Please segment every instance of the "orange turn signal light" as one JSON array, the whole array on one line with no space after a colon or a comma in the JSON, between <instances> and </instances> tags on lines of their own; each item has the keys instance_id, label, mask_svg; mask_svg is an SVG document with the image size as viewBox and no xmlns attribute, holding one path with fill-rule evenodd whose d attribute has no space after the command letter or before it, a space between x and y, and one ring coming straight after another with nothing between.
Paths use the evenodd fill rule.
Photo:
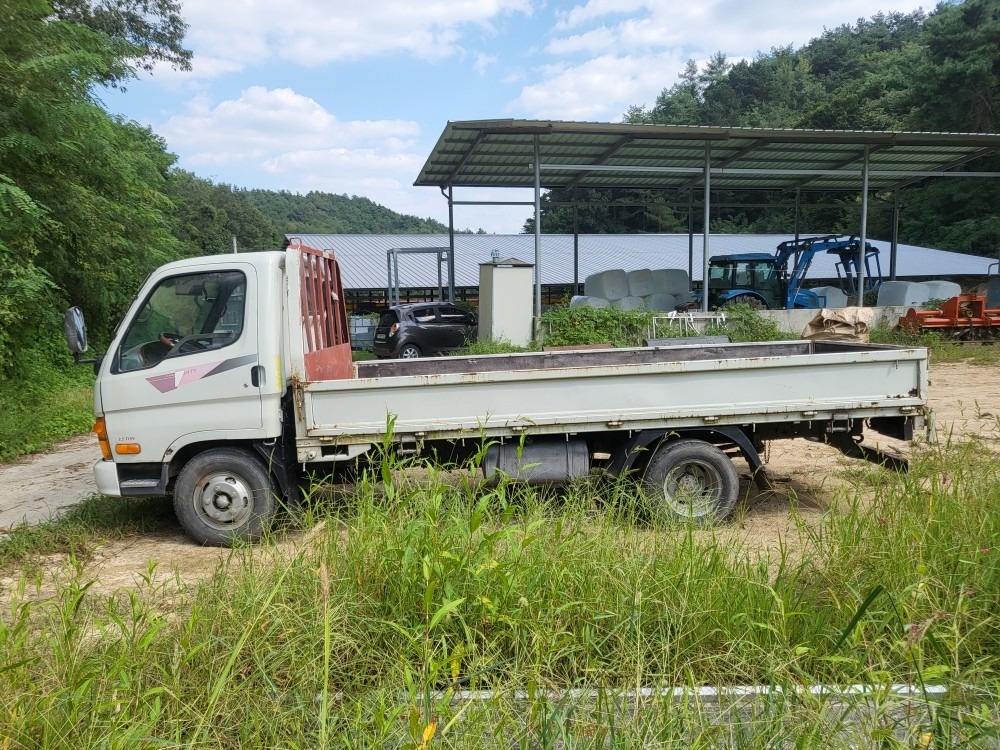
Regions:
<instances>
[{"instance_id":1,"label":"orange turn signal light","mask_svg":"<svg viewBox=\"0 0 1000 750\"><path fill-rule=\"evenodd\" d=\"M115 445L115 452L124 455L137 455L141 453L141 446L136 443L120 443Z\"/></svg>"},{"instance_id":2,"label":"orange turn signal light","mask_svg":"<svg viewBox=\"0 0 1000 750\"><path fill-rule=\"evenodd\" d=\"M98 417L93 427L93 431L98 439L104 460L109 461L113 459L109 441L104 417Z\"/></svg>"}]
</instances>

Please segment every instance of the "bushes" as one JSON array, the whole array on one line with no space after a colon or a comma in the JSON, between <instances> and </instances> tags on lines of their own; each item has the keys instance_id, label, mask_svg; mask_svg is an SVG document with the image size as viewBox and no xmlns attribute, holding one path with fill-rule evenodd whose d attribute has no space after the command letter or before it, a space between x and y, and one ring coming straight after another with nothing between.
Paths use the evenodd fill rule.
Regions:
<instances>
[{"instance_id":1,"label":"bushes","mask_svg":"<svg viewBox=\"0 0 1000 750\"><path fill-rule=\"evenodd\" d=\"M544 343L548 346L561 346L606 343L610 343L617 347L641 346L647 335L650 322L656 313L644 310L624 311L613 308L570 307L558 307L545 312L542 316Z\"/></svg>"},{"instance_id":2,"label":"bushes","mask_svg":"<svg viewBox=\"0 0 1000 750\"><path fill-rule=\"evenodd\" d=\"M617 347L642 346L648 337L653 317L662 317L664 313L645 310L624 311L613 308L560 307L545 312L542 317L544 343L548 346L558 346L609 343ZM736 304L725 307L726 324L708 326L706 333L710 335L728 335L733 342L773 341L788 338L788 334L781 332L776 322L762 315L756 308L743 304Z\"/></svg>"},{"instance_id":3,"label":"bushes","mask_svg":"<svg viewBox=\"0 0 1000 750\"><path fill-rule=\"evenodd\" d=\"M51 335L18 352L18 369L16 375L8 379L0 379L0 402L5 406L0 412L0 461L9 461L22 455L43 450L55 442L88 431L93 423L93 372L89 367L73 365L64 343Z\"/></svg>"}]
</instances>

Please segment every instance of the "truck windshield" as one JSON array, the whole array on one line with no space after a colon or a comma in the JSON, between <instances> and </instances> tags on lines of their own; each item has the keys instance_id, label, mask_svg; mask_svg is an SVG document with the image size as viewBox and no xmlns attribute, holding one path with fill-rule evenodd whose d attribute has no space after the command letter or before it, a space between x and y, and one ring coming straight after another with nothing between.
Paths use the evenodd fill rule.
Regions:
<instances>
[{"instance_id":1,"label":"truck windshield","mask_svg":"<svg viewBox=\"0 0 1000 750\"><path fill-rule=\"evenodd\" d=\"M222 348L236 341L242 333L245 311L246 278L242 272L228 271L182 275L165 279L156 286L130 323L116 356L117 371L124 372L152 367L167 358Z\"/></svg>"}]
</instances>

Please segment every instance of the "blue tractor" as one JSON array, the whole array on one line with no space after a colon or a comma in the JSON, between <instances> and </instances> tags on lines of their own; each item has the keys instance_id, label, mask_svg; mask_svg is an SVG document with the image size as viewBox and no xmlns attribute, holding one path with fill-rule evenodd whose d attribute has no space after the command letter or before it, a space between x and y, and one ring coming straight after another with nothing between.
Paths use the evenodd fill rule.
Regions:
<instances>
[{"instance_id":1,"label":"blue tractor","mask_svg":"<svg viewBox=\"0 0 1000 750\"><path fill-rule=\"evenodd\" d=\"M789 308L814 309L826 306L826 298L801 286L816 254L824 251L839 257L836 267L842 290L849 295L856 295L859 285L859 259L860 239L844 235L829 235L788 241L779 244L775 253L741 253L715 256L710 259L708 287L709 309L715 309L729 304L744 303L758 308L775 309ZM882 282L878 248L866 242L864 285L865 293L876 290Z\"/></svg>"}]
</instances>

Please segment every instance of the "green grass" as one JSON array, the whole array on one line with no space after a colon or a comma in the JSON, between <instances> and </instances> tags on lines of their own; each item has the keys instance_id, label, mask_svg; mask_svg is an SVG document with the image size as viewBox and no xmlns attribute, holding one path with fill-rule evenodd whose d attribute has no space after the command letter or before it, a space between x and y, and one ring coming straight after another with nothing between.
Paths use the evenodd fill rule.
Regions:
<instances>
[{"instance_id":1,"label":"green grass","mask_svg":"<svg viewBox=\"0 0 1000 750\"><path fill-rule=\"evenodd\" d=\"M630 484L578 484L561 494L507 484L483 487L464 474L422 468L419 482L402 464L387 462L359 480L350 496L324 502L322 486L295 517L314 533L310 544L293 549L276 539L226 555L215 574L176 597L151 566L135 585L115 591L100 590L85 565L94 549L108 541L177 527L163 499L90 498L66 516L38 527L18 527L0 545L0 747L449 747L903 748L996 747L1000 731L996 694L1000 683L1000 463L981 440L950 440L919 453L907 475L852 461L837 508L816 525L804 524L769 558L726 532L645 521L642 499ZM719 708L690 698L698 686L751 684L781 690L738 705L719 722ZM841 700L796 691L820 684L870 684L872 695ZM45 567L54 555L66 557L69 575L51 584ZM892 682L917 685L917 695L905 704L888 692ZM644 688L687 690L687 697L635 696ZM955 346L932 340L935 361ZM945 698L922 690L928 684L945 685ZM70 379L59 395L86 385Z\"/></svg>"},{"instance_id":2,"label":"green grass","mask_svg":"<svg viewBox=\"0 0 1000 750\"><path fill-rule=\"evenodd\" d=\"M926 450L905 476L874 467L818 526L802 526L796 556L785 547L767 559L716 531L640 521L630 486L577 485L559 496L503 483L493 488L430 467L418 479L388 461L356 484L349 503L323 505L320 487L302 520L315 525L311 543L294 549L270 543L233 552L216 573L180 601L165 595L152 572L128 591L96 594L82 565L48 599L15 592L0 621L0 734L14 747L173 746L234 747L824 747L986 747L999 728L995 698L1000 662L1000 533L1000 467L974 441ZM634 690L750 683L783 688L716 721L717 709L688 699L634 696ZM876 693L864 701L795 693L795 689L821 683L871 684ZM947 685L946 699L920 692L906 709L886 691L892 682ZM475 701L462 690L492 690ZM864 716L846 712L865 704Z\"/></svg>"},{"instance_id":3,"label":"green grass","mask_svg":"<svg viewBox=\"0 0 1000 750\"><path fill-rule=\"evenodd\" d=\"M165 524L175 526L171 501L167 498L114 498L95 494L53 519L36 525L22 524L0 536L0 575L36 568L39 557L50 555L67 555L84 562L88 560L93 550L109 541L161 529Z\"/></svg>"},{"instance_id":4,"label":"green grass","mask_svg":"<svg viewBox=\"0 0 1000 750\"><path fill-rule=\"evenodd\" d=\"M870 338L873 343L891 344L911 346L922 346L929 349L932 362L966 362L979 365L994 365L1000 363L1000 343L980 345L962 345L955 340L938 332L929 331L918 334L908 334L901 331L895 331L888 327L877 327L871 330Z\"/></svg>"},{"instance_id":5,"label":"green grass","mask_svg":"<svg viewBox=\"0 0 1000 750\"><path fill-rule=\"evenodd\" d=\"M5 406L0 411L0 462L12 460L20 456L44 450L59 441L89 431L94 423L93 402L93 374L88 368L82 367L77 371L64 372L54 371L45 373L27 372L22 378L0 382L0 402Z\"/></svg>"}]
</instances>

